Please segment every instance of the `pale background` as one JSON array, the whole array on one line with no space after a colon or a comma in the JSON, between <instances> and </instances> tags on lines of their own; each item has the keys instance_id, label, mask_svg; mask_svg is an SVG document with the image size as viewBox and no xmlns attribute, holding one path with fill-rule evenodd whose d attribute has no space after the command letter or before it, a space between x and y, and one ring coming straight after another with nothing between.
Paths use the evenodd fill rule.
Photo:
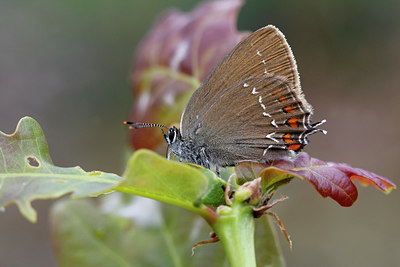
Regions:
<instances>
[{"instance_id":1,"label":"pale background","mask_svg":"<svg viewBox=\"0 0 400 267\"><path fill-rule=\"evenodd\" d=\"M45 131L54 163L60 166L80 166L87 170L98 169L118 173L122 171L122 153L126 137L125 127L121 123L127 116L132 101L128 76L135 47L150 27L157 14L168 7L175 6L189 11L197 1L148 0L144 1L109 0L0 0L0 130L9 133L13 132L18 121L23 116L28 115L37 119ZM284 32L295 54L299 67L303 90L315 110L314 120L327 119L328 136L320 134L310 137L311 143L306 149L309 154L322 160L343 162L378 173L391 179L399 185L400 131L400 1L346 1L267 1L249 0L240 13L238 25L240 30L254 30L268 24L274 24ZM330 199L324 201L308 182L297 180L280 191L291 198L276 209L295 243L292 251L281 241L288 266L397 266L400 261L400 194L395 190L389 197L372 188L359 188L359 199L352 208L343 208ZM21 216L14 205L8 206L0 216L0 266L56 266L48 231L48 211L52 201L35 201L34 206L38 211L38 223L32 224Z\"/></svg>"}]
</instances>

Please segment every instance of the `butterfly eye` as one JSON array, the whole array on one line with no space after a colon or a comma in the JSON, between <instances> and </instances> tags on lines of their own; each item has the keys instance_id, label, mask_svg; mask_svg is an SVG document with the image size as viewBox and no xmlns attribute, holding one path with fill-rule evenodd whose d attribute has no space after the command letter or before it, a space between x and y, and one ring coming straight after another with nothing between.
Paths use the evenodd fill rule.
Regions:
<instances>
[{"instance_id":1,"label":"butterfly eye","mask_svg":"<svg viewBox=\"0 0 400 267\"><path fill-rule=\"evenodd\" d=\"M168 135L169 143L172 143L176 141L176 130L174 128L170 128L168 132Z\"/></svg>"}]
</instances>

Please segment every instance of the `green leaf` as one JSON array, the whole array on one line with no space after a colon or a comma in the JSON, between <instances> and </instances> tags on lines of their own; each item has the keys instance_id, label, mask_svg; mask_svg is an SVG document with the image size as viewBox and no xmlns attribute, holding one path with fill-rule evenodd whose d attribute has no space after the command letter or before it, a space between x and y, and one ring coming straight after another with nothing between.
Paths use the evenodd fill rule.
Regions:
<instances>
[{"instance_id":1,"label":"green leaf","mask_svg":"<svg viewBox=\"0 0 400 267\"><path fill-rule=\"evenodd\" d=\"M256 255L258 266L265 266L282 267L286 266L281 249L279 243L278 239L277 234L282 234L281 231L278 232L275 230L274 223L271 222L272 217L266 215L256 220L256 228L255 235L256 233L255 243Z\"/></svg>"},{"instance_id":2,"label":"green leaf","mask_svg":"<svg viewBox=\"0 0 400 267\"><path fill-rule=\"evenodd\" d=\"M281 169L274 167L268 167L259 173L259 177L261 177L261 183L262 193L266 192L267 191L273 192L274 191L280 187L292 181L295 177L292 173L287 172Z\"/></svg>"},{"instance_id":3,"label":"green leaf","mask_svg":"<svg viewBox=\"0 0 400 267\"><path fill-rule=\"evenodd\" d=\"M188 164L194 168L198 169L200 171L208 178L209 182L209 188L206 193L202 196L201 201L201 203L215 207L225 204L225 198L224 196L225 192L226 182L222 179L218 177L215 173L208 169L198 165L192 164Z\"/></svg>"},{"instance_id":4,"label":"green leaf","mask_svg":"<svg viewBox=\"0 0 400 267\"><path fill-rule=\"evenodd\" d=\"M73 198L97 195L110 189L117 185L122 178L116 175L97 171L89 172L83 171L80 167L62 168L53 165L49 154L48 147L44 134L39 124L33 119L29 117L24 117L20 121L15 132L10 135L0 132L0 207L4 207L11 203L16 203L20 211L26 218L32 222L36 222L36 211L31 207L31 202L36 199L41 199L56 198L71 192Z\"/></svg>"},{"instance_id":5,"label":"green leaf","mask_svg":"<svg viewBox=\"0 0 400 267\"><path fill-rule=\"evenodd\" d=\"M261 176L261 181L262 195L267 191L272 192L284 185L290 182L296 176L291 172L261 163L254 162L248 161L241 161L235 168L236 177L239 184L243 184L244 182L251 181Z\"/></svg>"},{"instance_id":6,"label":"green leaf","mask_svg":"<svg viewBox=\"0 0 400 267\"><path fill-rule=\"evenodd\" d=\"M148 200L135 197L123 206L120 202L108 213L104 207L115 201L114 197L118 197L118 192L106 197L104 204L99 207L92 201L86 199L77 201L63 200L57 201L51 211L51 222L52 238L55 249L57 260L60 266L150 266L157 267L170 266L185 267L228 266L221 243L204 245L197 248L193 256L191 248L195 243L209 238L210 227L198 215L170 205L159 205L162 203L153 203L156 207L146 204ZM122 210L129 211L124 213L129 217L121 217Z\"/></svg>"},{"instance_id":7,"label":"green leaf","mask_svg":"<svg viewBox=\"0 0 400 267\"><path fill-rule=\"evenodd\" d=\"M142 149L135 152L130 159L126 170L123 176L126 179L114 190L145 197L171 204L199 213L203 211L199 206L202 196L208 192L210 183L208 177L201 171L188 165L168 160L151 151Z\"/></svg>"}]
</instances>

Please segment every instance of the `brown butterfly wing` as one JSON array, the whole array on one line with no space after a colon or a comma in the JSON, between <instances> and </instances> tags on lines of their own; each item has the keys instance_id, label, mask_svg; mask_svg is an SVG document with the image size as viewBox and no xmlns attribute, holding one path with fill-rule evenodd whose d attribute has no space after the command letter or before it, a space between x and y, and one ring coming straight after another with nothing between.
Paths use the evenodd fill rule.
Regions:
<instances>
[{"instance_id":1,"label":"brown butterfly wing","mask_svg":"<svg viewBox=\"0 0 400 267\"><path fill-rule=\"evenodd\" d=\"M242 160L256 160L262 162L272 160L286 153L286 150L298 150L307 143L306 136L314 129L309 121L312 111L301 99L300 95L292 88L292 84L280 76L270 74L265 76L247 78L224 90L215 95L215 100L204 113L203 121L196 121L197 125L192 133L195 138L192 139L195 146L206 146L212 161L221 166L233 165Z\"/></svg>"},{"instance_id":2,"label":"brown butterfly wing","mask_svg":"<svg viewBox=\"0 0 400 267\"><path fill-rule=\"evenodd\" d=\"M242 80L249 77L255 77L266 76L270 74L284 77L293 89L294 88L300 96L301 95L300 82L295 60L291 50L284 36L276 27L269 25L258 30L250 35L238 44L224 59L207 77L201 86L195 91L186 107L181 120L181 130L184 137L191 135L190 130L194 128L198 120L202 120L202 115L215 100L214 98L220 91L230 87ZM305 104L311 108L303 97L302 99Z\"/></svg>"}]
</instances>

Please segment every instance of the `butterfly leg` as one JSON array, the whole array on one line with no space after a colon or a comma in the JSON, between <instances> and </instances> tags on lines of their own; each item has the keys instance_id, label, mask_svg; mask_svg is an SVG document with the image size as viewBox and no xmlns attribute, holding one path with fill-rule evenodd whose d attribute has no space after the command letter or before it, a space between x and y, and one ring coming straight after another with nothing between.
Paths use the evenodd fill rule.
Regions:
<instances>
[{"instance_id":1,"label":"butterfly leg","mask_svg":"<svg viewBox=\"0 0 400 267\"><path fill-rule=\"evenodd\" d=\"M203 146L200 150L200 165L204 166L206 168L210 169L210 163L204 147Z\"/></svg>"},{"instance_id":2,"label":"butterfly leg","mask_svg":"<svg viewBox=\"0 0 400 267\"><path fill-rule=\"evenodd\" d=\"M220 176L220 172L219 167L218 165L215 165L215 172L216 172L218 176Z\"/></svg>"},{"instance_id":3,"label":"butterfly leg","mask_svg":"<svg viewBox=\"0 0 400 267\"><path fill-rule=\"evenodd\" d=\"M168 161L170 158L171 150L169 146L168 147L166 153L166 157Z\"/></svg>"}]
</instances>

